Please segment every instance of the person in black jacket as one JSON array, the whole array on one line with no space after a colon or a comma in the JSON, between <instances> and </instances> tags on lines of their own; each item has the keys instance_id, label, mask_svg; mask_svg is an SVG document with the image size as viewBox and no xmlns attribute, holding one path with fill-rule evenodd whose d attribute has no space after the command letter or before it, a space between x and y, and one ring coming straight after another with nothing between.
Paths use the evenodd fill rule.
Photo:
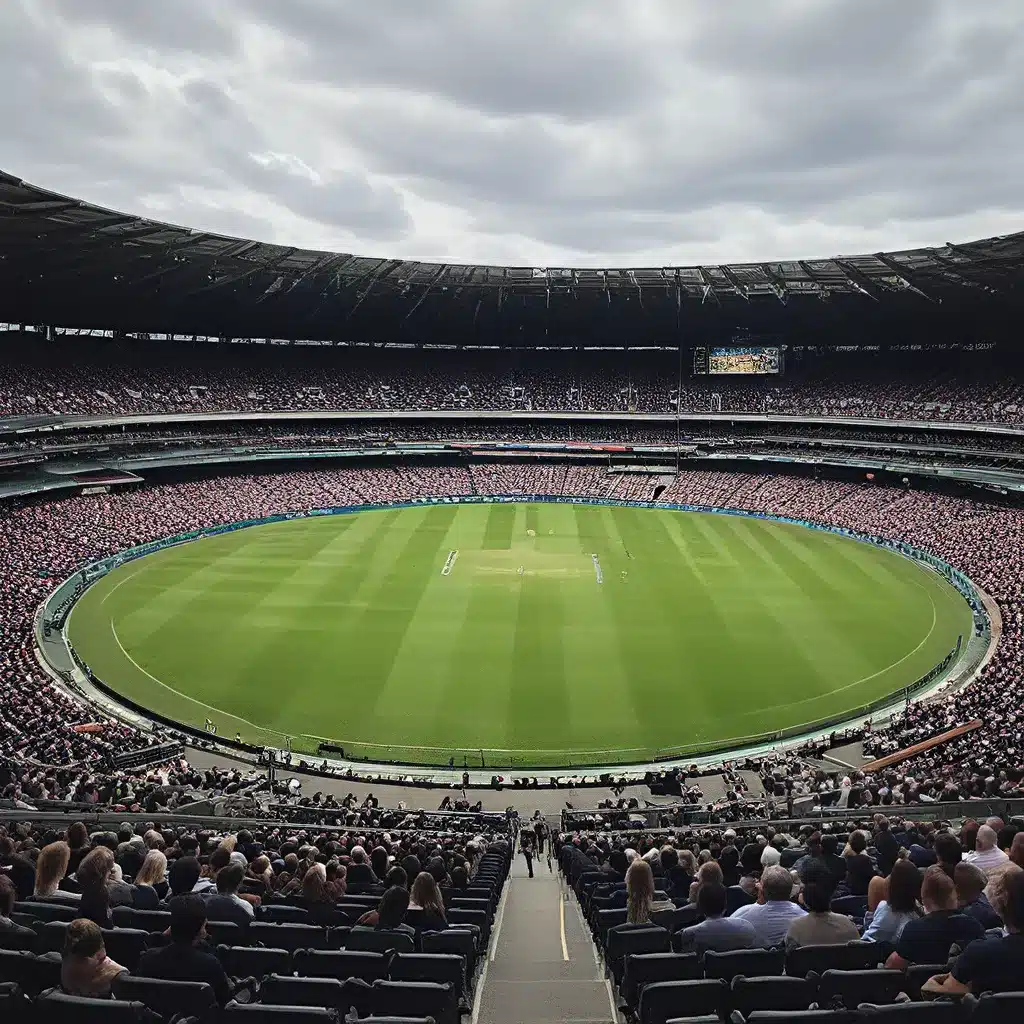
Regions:
<instances>
[{"instance_id":1,"label":"person in black jacket","mask_svg":"<svg viewBox=\"0 0 1024 1024\"><path fill-rule=\"evenodd\" d=\"M17 895L14 885L9 878L4 875L0 875L0 933L7 935L18 935L31 940L36 936L34 930L15 923L10 917Z\"/></svg>"},{"instance_id":2,"label":"person in black jacket","mask_svg":"<svg viewBox=\"0 0 1024 1024\"><path fill-rule=\"evenodd\" d=\"M210 984L219 1005L224 1006L233 996L232 988L221 961L205 946L207 917L205 903L200 897L194 895L174 896L169 903L171 918L170 933L172 942L165 947L148 950L142 957L136 972L138 976L165 980L203 982Z\"/></svg>"}]
</instances>

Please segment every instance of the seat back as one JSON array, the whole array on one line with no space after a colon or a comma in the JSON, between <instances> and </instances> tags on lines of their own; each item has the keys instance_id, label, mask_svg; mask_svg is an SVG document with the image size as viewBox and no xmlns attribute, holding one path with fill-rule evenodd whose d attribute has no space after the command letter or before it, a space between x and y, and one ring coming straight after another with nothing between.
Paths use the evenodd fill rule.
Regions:
<instances>
[{"instance_id":1,"label":"seat back","mask_svg":"<svg viewBox=\"0 0 1024 1024\"><path fill-rule=\"evenodd\" d=\"M27 915L38 921L72 921L78 916L77 910L65 904L58 904L35 901L15 901L12 911Z\"/></svg>"},{"instance_id":2,"label":"seat back","mask_svg":"<svg viewBox=\"0 0 1024 1024\"><path fill-rule=\"evenodd\" d=\"M265 904L256 908L255 920L270 923L310 923L308 911L304 908L285 904Z\"/></svg>"},{"instance_id":3,"label":"seat back","mask_svg":"<svg viewBox=\"0 0 1024 1024\"><path fill-rule=\"evenodd\" d=\"M465 978L465 961L463 957L453 954L425 953L398 953L392 957L388 970L388 978L392 980L419 981L426 981L451 984L457 1000L462 998Z\"/></svg>"},{"instance_id":4,"label":"seat back","mask_svg":"<svg viewBox=\"0 0 1024 1024\"><path fill-rule=\"evenodd\" d=\"M375 1015L388 1015L402 1017L431 1017L439 1024L458 1024L458 1008L451 985L431 982L381 980L374 983L372 996Z\"/></svg>"},{"instance_id":5,"label":"seat back","mask_svg":"<svg viewBox=\"0 0 1024 1024\"><path fill-rule=\"evenodd\" d=\"M861 1004L858 1008L858 1024L927 1024L962 1024L970 1018L961 1002L942 1001L934 1002L912 1002L888 1005Z\"/></svg>"},{"instance_id":6,"label":"seat back","mask_svg":"<svg viewBox=\"0 0 1024 1024\"><path fill-rule=\"evenodd\" d=\"M731 981L730 1004L732 1010L740 1012L744 1017L756 1010L769 1010L788 1011L809 1009L815 998L816 984L809 979L792 977L784 975L748 978L737 974Z\"/></svg>"},{"instance_id":7,"label":"seat back","mask_svg":"<svg viewBox=\"0 0 1024 1024\"><path fill-rule=\"evenodd\" d=\"M127 928L102 929L104 945L109 957L131 971L137 970L140 958L149 945L149 933L141 929Z\"/></svg>"},{"instance_id":8,"label":"seat back","mask_svg":"<svg viewBox=\"0 0 1024 1024\"><path fill-rule=\"evenodd\" d=\"M837 1003L848 1009L854 1009L861 1003L887 1004L894 1001L899 993L906 989L906 977L902 971L885 969L843 971L839 970L827 970L820 978L818 984L818 1000L821 1005L835 1007Z\"/></svg>"},{"instance_id":9,"label":"seat back","mask_svg":"<svg viewBox=\"0 0 1024 1024\"><path fill-rule=\"evenodd\" d=\"M847 944L835 945L810 945L795 948L786 955L786 973L796 977L805 977L809 973L823 974L826 970L869 970L879 966L880 952L879 945L871 942L852 942Z\"/></svg>"},{"instance_id":10,"label":"seat back","mask_svg":"<svg viewBox=\"0 0 1024 1024\"><path fill-rule=\"evenodd\" d=\"M1024 991L1011 993L993 994L982 996L976 1005L971 1020L971 1024L1012 1024L1016 1022L1024 1021Z\"/></svg>"},{"instance_id":11,"label":"seat back","mask_svg":"<svg viewBox=\"0 0 1024 1024\"><path fill-rule=\"evenodd\" d=\"M289 950L239 946L218 946L216 952L228 975L237 978L254 977L258 979L271 974L290 974L292 969L292 954Z\"/></svg>"},{"instance_id":12,"label":"seat back","mask_svg":"<svg viewBox=\"0 0 1024 1024\"><path fill-rule=\"evenodd\" d=\"M620 990L624 1000L631 1010L635 1010L644 987L649 984L664 981L698 980L702 977L700 960L695 953L656 952L652 953L626 954L624 961L623 979Z\"/></svg>"},{"instance_id":13,"label":"seat back","mask_svg":"<svg viewBox=\"0 0 1024 1024\"><path fill-rule=\"evenodd\" d=\"M357 951L372 951L381 953L393 951L413 953L416 945L412 936L402 932L384 931L358 928L351 931L346 940L346 949Z\"/></svg>"},{"instance_id":14,"label":"seat back","mask_svg":"<svg viewBox=\"0 0 1024 1024\"><path fill-rule=\"evenodd\" d=\"M274 974L264 978L260 991L260 1003L268 1005L284 1006L325 1007L344 1010L348 1008L344 1002L345 987L342 981L336 978L299 978Z\"/></svg>"},{"instance_id":15,"label":"seat back","mask_svg":"<svg viewBox=\"0 0 1024 1024\"><path fill-rule=\"evenodd\" d=\"M705 980L657 982L645 986L640 997L639 1018L641 1024L664 1024L671 1019L721 1013L726 1007L728 989L725 983L719 979Z\"/></svg>"},{"instance_id":16,"label":"seat back","mask_svg":"<svg viewBox=\"0 0 1024 1024\"><path fill-rule=\"evenodd\" d=\"M337 1024L338 1016L334 1010L323 1007L277 1006L258 1004L242 1004L232 1001L222 1010L220 1019L231 1024L329 1024Z\"/></svg>"},{"instance_id":17,"label":"seat back","mask_svg":"<svg viewBox=\"0 0 1024 1024\"><path fill-rule=\"evenodd\" d=\"M737 909L755 902L755 898L749 894L739 885L735 885L727 887L726 916L730 915Z\"/></svg>"},{"instance_id":18,"label":"seat back","mask_svg":"<svg viewBox=\"0 0 1024 1024\"><path fill-rule=\"evenodd\" d=\"M45 993L36 1000L34 1006L39 1015L39 1019L49 1024L136 1024L143 1021L158 1019L142 1003L72 996L55 989Z\"/></svg>"},{"instance_id":19,"label":"seat back","mask_svg":"<svg viewBox=\"0 0 1024 1024\"><path fill-rule=\"evenodd\" d=\"M380 952L368 951L345 950L327 951L307 950L297 952L293 959L294 970L301 977L323 977L344 980L350 978L359 978L369 982L386 978L388 969L388 958Z\"/></svg>"},{"instance_id":20,"label":"seat back","mask_svg":"<svg viewBox=\"0 0 1024 1024\"><path fill-rule=\"evenodd\" d=\"M706 978L720 978L730 983L735 976L755 977L764 977L784 974L785 954L783 950L767 949L744 949L724 952L707 951L704 955L704 973Z\"/></svg>"},{"instance_id":21,"label":"seat back","mask_svg":"<svg viewBox=\"0 0 1024 1024\"><path fill-rule=\"evenodd\" d=\"M161 1016L167 1018L179 1015L201 1018L214 1012L216 1008L215 994L212 986L204 982L176 981L137 977L122 972L114 981L112 991L117 1000L142 1003Z\"/></svg>"},{"instance_id":22,"label":"seat back","mask_svg":"<svg viewBox=\"0 0 1024 1024\"><path fill-rule=\"evenodd\" d=\"M18 984L27 994L33 996L42 991L60 984L61 964L59 960L36 956L29 951L18 951L0 950L0 982L10 982Z\"/></svg>"},{"instance_id":23,"label":"seat back","mask_svg":"<svg viewBox=\"0 0 1024 1024\"><path fill-rule=\"evenodd\" d=\"M258 944L270 948L279 948L293 951L301 949L323 949L328 948L327 928L307 924L285 923L271 923L255 921L248 928L248 937L250 944Z\"/></svg>"},{"instance_id":24,"label":"seat back","mask_svg":"<svg viewBox=\"0 0 1024 1024\"><path fill-rule=\"evenodd\" d=\"M627 925L613 928L609 931L606 952L606 962L611 971L616 984L621 984L624 967L624 957L631 954L670 952L671 935L666 929L658 927L633 928Z\"/></svg>"}]
</instances>

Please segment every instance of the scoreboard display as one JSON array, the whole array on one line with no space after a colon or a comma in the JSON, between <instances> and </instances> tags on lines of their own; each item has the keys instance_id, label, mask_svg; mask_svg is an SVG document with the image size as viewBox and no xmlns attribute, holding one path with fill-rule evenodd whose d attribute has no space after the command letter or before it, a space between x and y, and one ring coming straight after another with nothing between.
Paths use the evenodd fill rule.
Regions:
<instances>
[{"instance_id":1,"label":"scoreboard display","mask_svg":"<svg viewBox=\"0 0 1024 1024\"><path fill-rule=\"evenodd\" d=\"M781 370L780 348L776 346L765 347L761 346L744 346L740 347L723 347L710 349L708 360L708 373L713 374L733 374L762 375L779 374Z\"/></svg>"}]
</instances>

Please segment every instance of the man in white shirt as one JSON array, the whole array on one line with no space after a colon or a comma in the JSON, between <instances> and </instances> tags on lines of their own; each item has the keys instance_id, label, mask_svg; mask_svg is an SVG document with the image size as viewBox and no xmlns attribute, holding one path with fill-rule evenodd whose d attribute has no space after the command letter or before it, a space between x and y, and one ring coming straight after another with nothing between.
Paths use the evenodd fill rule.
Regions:
<instances>
[{"instance_id":1,"label":"man in white shirt","mask_svg":"<svg viewBox=\"0 0 1024 1024\"><path fill-rule=\"evenodd\" d=\"M758 885L759 902L738 908L730 915L730 919L745 920L754 926L758 944L763 947L783 945L789 926L793 920L804 917L807 911L791 901L793 879L789 870L776 865L765 868Z\"/></svg>"},{"instance_id":2,"label":"man in white shirt","mask_svg":"<svg viewBox=\"0 0 1024 1024\"><path fill-rule=\"evenodd\" d=\"M997 847L997 833L988 825L982 825L978 831L976 839L976 850L966 854L964 860L983 871L988 878L995 872L1002 870L1008 859L1008 855Z\"/></svg>"}]
</instances>

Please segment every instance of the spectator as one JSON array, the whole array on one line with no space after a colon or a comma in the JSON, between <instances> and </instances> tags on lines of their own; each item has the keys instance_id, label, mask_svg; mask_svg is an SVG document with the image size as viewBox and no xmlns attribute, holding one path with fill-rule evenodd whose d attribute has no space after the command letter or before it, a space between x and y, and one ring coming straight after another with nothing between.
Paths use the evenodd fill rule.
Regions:
<instances>
[{"instance_id":1,"label":"spectator","mask_svg":"<svg viewBox=\"0 0 1024 1024\"><path fill-rule=\"evenodd\" d=\"M66 842L58 841L47 845L40 851L36 865L36 877L33 895L39 899L61 898L78 901L80 894L61 889L60 884L66 876L70 857L70 849Z\"/></svg>"},{"instance_id":2,"label":"spectator","mask_svg":"<svg viewBox=\"0 0 1024 1024\"><path fill-rule=\"evenodd\" d=\"M650 924L652 913L675 909L671 900L656 901L654 897L655 892L653 874L649 864L640 857L636 857L629 866L626 875L627 907L627 924Z\"/></svg>"},{"instance_id":3,"label":"spectator","mask_svg":"<svg viewBox=\"0 0 1024 1024\"><path fill-rule=\"evenodd\" d=\"M114 867L114 856L108 848L100 846L92 850L81 862L75 879L82 891L78 909L78 913L82 918L90 920L101 928L108 928L113 926L107 882Z\"/></svg>"},{"instance_id":4,"label":"spectator","mask_svg":"<svg viewBox=\"0 0 1024 1024\"><path fill-rule=\"evenodd\" d=\"M377 882L378 880L371 867L367 862L365 850L362 846L356 845L351 850L351 862L348 866L348 885L359 884L372 884Z\"/></svg>"},{"instance_id":5,"label":"spectator","mask_svg":"<svg viewBox=\"0 0 1024 1024\"><path fill-rule=\"evenodd\" d=\"M1020 991L1024 972L1024 871L1017 870L1004 875L1005 897L1001 907L1007 934L998 938L972 941L956 960L950 973L934 976L922 988L923 995L962 995L969 992L978 995L988 992L996 993Z\"/></svg>"},{"instance_id":6,"label":"spectator","mask_svg":"<svg viewBox=\"0 0 1024 1024\"><path fill-rule=\"evenodd\" d=\"M205 945L207 916L205 903L201 897L191 894L172 897L169 903L170 917L170 945L149 950L143 954L138 969L139 976L173 981L187 981L210 984L219 1006L225 1005L232 996L231 986L221 962Z\"/></svg>"},{"instance_id":7,"label":"spectator","mask_svg":"<svg viewBox=\"0 0 1024 1024\"><path fill-rule=\"evenodd\" d=\"M101 998L109 996L114 979L126 969L107 957L101 930L92 920L76 919L68 925L65 936L61 973L61 989L71 995Z\"/></svg>"},{"instance_id":8,"label":"spectator","mask_svg":"<svg viewBox=\"0 0 1024 1024\"><path fill-rule=\"evenodd\" d=\"M997 846L997 832L987 824L979 827L977 833L974 851L967 854L964 860L980 869L988 876L1003 867L1008 860L1008 855Z\"/></svg>"},{"instance_id":9,"label":"spectator","mask_svg":"<svg viewBox=\"0 0 1024 1024\"><path fill-rule=\"evenodd\" d=\"M14 885L6 875L0 875L0 934L11 936L15 935L30 940L34 940L36 935L33 929L22 926L12 920L11 916L17 895Z\"/></svg>"},{"instance_id":10,"label":"spectator","mask_svg":"<svg viewBox=\"0 0 1024 1024\"><path fill-rule=\"evenodd\" d=\"M786 948L808 945L824 945L841 944L857 940L860 936L859 929L849 917L831 912L830 907L833 889L831 877L825 864L819 861L810 867L805 867L804 884L800 899L808 914L792 921L785 935Z\"/></svg>"},{"instance_id":11,"label":"spectator","mask_svg":"<svg viewBox=\"0 0 1024 1024\"><path fill-rule=\"evenodd\" d=\"M1003 923L999 915L992 906L984 892L987 882L986 874L974 863L960 862L954 872L954 883L957 891L958 905L961 911L979 922L983 929L1002 928Z\"/></svg>"},{"instance_id":12,"label":"spectator","mask_svg":"<svg viewBox=\"0 0 1024 1024\"><path fill-rule=\"evenodd\" d=\"M697 908L703 920L698 924L682 929L679 940L682 953L692 951L701 956L707 951L724 952L732 950L755 948L758 944L758 938L753 924L736 916L724 917L728 901L726 886L712 882L700 887L697 893Z\"/></svg>"},{"instance_id":13,"label":"spectator","mask_svg":"<svg viewBox=\"0 0 1024 1024\"><path fill-rule=\"evenodd\" d=\"M783 944L791 923L795 920L806 916L807 911L792 902L793 880L790 871L779 866L765 868L758 886L758 902L741 907L733 912L730 919L747 921L754 926L758 946L771 947Z\"/></svg>"},{"instance_id":14,"label":"spectator","mask_svg":"<svg viewBox=\"0 0 1024 1024\"><path fill-rule=\"evenodd\" d=\"M902 970L913 964L927 964L946 963L950 957L952 947L957 946L962 950L970 942L983 935L984 930L978 922L960 911L957 906L957 895L954 881L937 865L926 870L922 883L921 897L925 912L923 917L906 922L896 942L896 948L885 963L887 967Z\"/></svg>"},{"instance_id":15,"label":"spectator","mask_svg":"<svg viewBox=\"0 0 1024 1024\"><path fill-rule=\"evenodd\" d=\"M405 919L417 932L444 930L447 926L446 915L440 890L433 874L425 871L417 875L412 886L408 908Z\"/></svg>"},{"instance_id":16,"label":"spectator","mask_svg":"<svg viewBox=\"0 0 1024 1024\"><path fill-rule=\"evenodd\" d=\"M238 890L243 881L245 872L240 864L231 862L218 872L216 882L216 894L206 898L206 915L209 920L217 922L232 922L242 927L248 926L254 915L254 906L239 896Z\"/></svg>"},{"instance_id":17,"label":"spectator","mask_svg":"<svg viewBox=\"0 0 1024 1024\"><path fill-rule=\"evenodd\" d=\"M962 847L956 837L948 833L943 833L936 837L934 844L934 849L937 859L937 864L950 878L954 878L955 868L961 861L963 857Z\"/></svg>"},{"instance_id":18,"label":"spectator","mask_svg":"<svg viewBox=\"0 0 1024 1024\"><path fill-rule=\"evenodd\" d=\"M150 849L145 858L139 871L134 878L135 892L134 906L140 909L152 910L157 909L161 900L165 898L168 892L166 855L158 849Z\"/></svg>"},{"instance_id":19,"label":"spectator","mask_svg":"<svg viewBox=\"0 0 1024 1024\"><path fill-rule=\"evenodd\" d=\"M169 892L164 902L168 905L170 900L177 896L191 894L200 881L201 867L197 858L193 856L183 856L176 859L170 867L168 873Z\"/></svg>"},{"instance_id":20,"label":"spectator","mask_svg":"<svg viewBox=\"0 0 1024 1024\"><path fill-rule=\"evenodd\" d=\"M377 919L374 925L362 923L362 919L354 926L353 930L362 929L369 929L407 934L411 937L415 937L415 931L409 924L405 923L405 916L409 906L409 891L402 886L390 886L381 897L376 913Z\"/></svg>"},{"instance_id":21,"label":"spectator","mask_svg":"<svg viewBox=\"0 0 1024 1024\"><path fill-rule=\"evenodd\" d=\"M894 865L885 885L884 897L866 917L863 938L868 941L885 942L896 942L906 922L922 916L918 901L921 885L921 872L907 859L899 859Z\"/></svg>"}]
</instances>

